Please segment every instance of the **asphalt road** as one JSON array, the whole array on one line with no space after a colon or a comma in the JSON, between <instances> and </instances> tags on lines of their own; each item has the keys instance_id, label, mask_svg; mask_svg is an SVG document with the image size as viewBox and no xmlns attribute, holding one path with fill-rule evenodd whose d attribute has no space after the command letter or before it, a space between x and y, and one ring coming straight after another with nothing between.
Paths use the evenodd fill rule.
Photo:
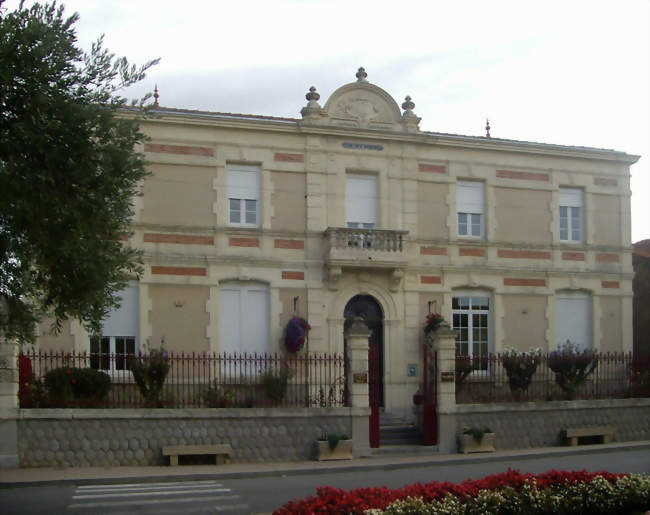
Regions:
<instances>
[{"instance_id":1,"label":"asphalt road","mask_svg":"<svg viewBox=\"0 0 650 515\"><path fill-rule=\"evenodd\" d=\"M370 486L400 487L414 482L443 481L459 482L470 477L476 478L513 468L526 472L542 472L552 469L599 471L650 473L650 448L629 450L614 450L602 453L514 459L509 457L498 461L478 461L471 463L434 465L386 470L382 469L339 473L286 475L275 477L252 477L248 479L191 479L169 482L141 482L131 479L122 484L96 482L92 484L56 484L41 486L17 486L0 490L0 512L6 515L21 514L37 515L42 514L181 514L186 515L216 513L239 515L270 512L289 500L314 494L317 486L328 485L348 489Z\"/></svg>"}]
</instances>

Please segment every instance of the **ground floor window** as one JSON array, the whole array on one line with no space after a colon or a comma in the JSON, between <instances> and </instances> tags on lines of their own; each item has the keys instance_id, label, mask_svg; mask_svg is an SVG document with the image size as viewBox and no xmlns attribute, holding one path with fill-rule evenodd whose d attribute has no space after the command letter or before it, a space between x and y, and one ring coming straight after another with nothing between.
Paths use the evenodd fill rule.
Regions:
<instances>
[{"instance_id":1,"label":"ground floor window","mask_svg":"<svg viewBox=\"0 0 650 515\"><path fill-rule=\"evenodd\" d=\"M269 294L268 287L264 284L249 282L227 282L220 285L220 348L222 352L233 353L266 353L269 349Z\"/></svg>"},{"instance_id":2,"label":"ground floor window","mask_svg":"<svg viewBox=\"0 0 650 515\"><path fill-rule=\"evenodd\" d=\"M459 332L456 341L456 355L471 357L475 367L479 370L488 370L488 356L491 351L491 320L490 311L491 297L489 292L481 291L455 291L452 298L452 319L453 329Z\"/></svg>"},{"instance_id":3,"label":"ground floor window","mask_svg":"<svg viewBox=\"0 0 650 515\"><path fill-rule=\"evenodd\" d=\"M556 341L558 345L564 344L568 341L576 345L581 349L589 349L593 347L592 340L591 322L592 318L591 311L591 299L590 295L584 292L579 292L559 291L556 296Z\"/></svg>"},{"instance_id":4,"label":"ground floor window","mask_svg":"<svg viewBox=\"0 0 650 515\"><path fill-rule=\"evenodd\" d=\"M129 357L136 355L138 344L137 338L139 321L139 288L137 282L132 282L124 289L119 292L120 306L110 311L102 322L102 330L101 335L91 337L89 346L90 354L90 364L91 368L102 370L129 370Z\"/></svg>"}]
</instances>

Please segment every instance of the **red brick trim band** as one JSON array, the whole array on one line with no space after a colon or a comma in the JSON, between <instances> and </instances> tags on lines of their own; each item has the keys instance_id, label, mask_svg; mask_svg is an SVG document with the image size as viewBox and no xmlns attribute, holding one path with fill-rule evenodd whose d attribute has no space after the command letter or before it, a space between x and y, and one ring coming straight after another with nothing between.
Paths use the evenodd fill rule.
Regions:
<instances>
[{"instance_id":1,"label":"red brick trim band","mask_svg":"<svg viewBox=\"0 0 650 515\"><path fill-rule=\"evenodd\" d=\"M618 254L608 253L597 253L595 258L597 262L618 262L619 260L619 256Z\"/></svg>"},{"instance_id":2,"label":"red brick trim band","mask_svg":"<svg viewBox=\"0 0 650 515\"><path fill-rule=\"evenodd\" d=\"M282 279L291 280L304 280L304 272L300 271L283 271L282 274Z\"/></svg>"},{"instance_id":3,"label":"red brick trim band","mask_svg":"<svg viewBox=\"0 0 650 515\"><path fill-rule=\"evenodd\" d=\"M420 282L423 284L441 284L441 277L437 276L426 276L422 275L421 277L420 275Z\"/></svg>"},{"instance_id":4,"label":"red brick trim band","mask_svg":"<svg viewBox=\"0 0 650 515\"><path fill-rule=\"evenodd\" d=\"M186 244L209 245L214 245L214 241L213 237L192 235L172 234L144 233L143 242L158 243Z\"/></svg>"},{"instance_id":5,"label":"red brick trim band","mask_svg":"<svg viewBox=\"0 0 650 515\"><path fill-rule=\"evenodd\" d=\"M477 248L459 248L459 256L464 256L485 257L486 253L485 249Z\"/></svg>"},{"instance_id":6,"label":"red brick trim band","mask_svg":"<svg viewBox=\"0 0 650 515\"><path fill-rule=\"evenodd\" d=\"M523 259L550 259L552 254L548 251L538 251L518 250L498 249L498 257L502 258Z\"/></svg>"},{"instance_id":7,"label":"red brick trim band","mask_svg":"<svg viewBox=\"0 0 650 515\"><path fill-rule=\"evenodd\" d=\"M596 185L603 186L607 186L614 187L618 186L618 182L617 179L607 178L595 177L594 180L594 184Z\"/></svg>"},{"instance_id":8,"label":"red brick trim band","mask_svg":"<svg viewBox=\"0 0 650 515\"><path fill-rule=\"evenodd\" d=\"M280 153L274 153L274 161L284 162L288 162L303 163L304 161L304 154Z\"/></svg>"},{"instance_id":9,"label":"red brick trim band","mask_svg":"<svg viewBox=\"0 0 650 515\"><path fill-rule=\"evenodd\" d=\"M213 149L208 147L188 146L170 145L166 145L146 143L144 146L144 151L152 153L165 153L185 155L213 156Z\"/></svg>"},{"instance_id":10,"label":"red brick trim band","mask_svg":"<svg viewBox=\"0 0 650 515\"><path fill-rule=\"evenodd\" d=\"M526 172L516 171L501 170L497 170L495 175L499 178L506 178L524 180L545 181L549 181L549 174L545 173Z\"/></svg>"},{"instance_id":11,"label":"red brick trim band","mask_svg":"<svg viewBox=\"0 0 650 515\"><path fill-rule=\"evenodd\" d=\"M611 288L616 289L620 287L620 285L618 281L601 281L601 284L602 288Z\"/></svg>"},{"instance_id":12,"label":"red brick trim band","mask_svg":"<svg viewBox=\"0 0 650 515\"><path fill-rule=\"evenodd\" d=\"M447 249L443 247L426 246L422 246L421 248L420 246L420 254L423 255L447 255Z\"/></svg>"},{"instance_id":13,"label":"red brick trim band","mask_svg":"<svg viewBox=\"0 0 650 515\"><path fill-rule=\"evenodd\" d=\"M538 279L516 278L504 278L504 286L538 286L542 287L546 286L546 281L543 279Z\"/></svg>"},{"instance_id":14,"label":"red brick trim band","mask_svg":"<svg viewBox=\"0 0 650 515\"><path fill-rule=\"evenodd\" d=\"M274 247L281 249L304 249L304 241L300 240L282 239L274 239Z\"/></svg>"},{"instance_id":15,"label":"red brick trim band","mask_svg":"<svg viewBox=\"0 0 650 515\"><path fill-rule=\"evenodd\" d=\"M445 174L446 172L446 167L443 165L438 165L430 164L420 163L419 162L418 167L419 172L429 172L434 173Z\"/></svg>"},{"instance_id":16,"label":"red brick trim band","mask_svg":"<svg viewBox=\"0 0 650 515\"><path fill-rule=\"evenodd\" d=\"M151 273L154 275L178 275L201 276L207 276L207 271L205 268L189 267L163 266L151 266Z\"/></svg>"},{"instance_id":17,"label":"red brick trim band","mask_svg":"<svg viewBox=\"0 0 650 515\"><path fill-rule=\"evenodd\" d=\"M259 238L249 238L229 237L229 246L234 247L259 247Z\"/></svg>"},{"instance_id":18,"label":"red brick trim band","mask_svg":"<svg viewBox=\"0 0 650 515\"><path fill-rule=\"evenodd\" d=\"M563 260L572 261L584 261L585 259L585 254L581 252L562 252L562 258Z\"/></svg>"}]
</instances>

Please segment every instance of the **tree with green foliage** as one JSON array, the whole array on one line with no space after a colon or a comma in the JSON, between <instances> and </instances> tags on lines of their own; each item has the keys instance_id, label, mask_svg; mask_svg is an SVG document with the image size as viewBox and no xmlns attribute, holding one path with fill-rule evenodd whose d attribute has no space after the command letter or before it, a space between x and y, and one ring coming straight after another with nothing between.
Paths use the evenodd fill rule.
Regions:
<instances>
[{"instance_id":1,"label":"tree with green foliage","mask_svg":"<svg viewBox=\"0 0 650 515\"><path fill-rule=\"evenodd\" d=\"M0 0L0 337L21 342L33 342L35 323L46 314L52 315L56 329L68 318L78 318L92 332L99 332L102 319L111 308L120 305L116 293L124 287L129 279L141 273L141 254L124 243L133 213L132 202L146 173L144 157L136 148L147 138L139 129L139 120L146 115L148 95L130 104L119 94L121 90L142 80L147 69L159 61L155 59L138 68L104 49L101 36L88 54L78 47L74 26L79 15L65 16L63 7L55 3L26 7L22 4L10 13Z\"/></svg>"}]
</instances>

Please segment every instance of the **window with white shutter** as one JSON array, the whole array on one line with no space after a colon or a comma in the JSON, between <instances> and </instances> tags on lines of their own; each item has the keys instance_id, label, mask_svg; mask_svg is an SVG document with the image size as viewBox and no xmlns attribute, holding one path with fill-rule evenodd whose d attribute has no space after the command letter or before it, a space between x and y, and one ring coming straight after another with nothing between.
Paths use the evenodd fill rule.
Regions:
<instances>
[{"instance_id":1,"label":"window with white shutter","mask_svg":"<svg viewBox=\"0 0 650 515\"><path fill-rule=\"evenodd\" d=\"M219 320L220 332L220 348L221 352L254 353L266 353L269 349L269 294L268 287L264 284L233 281L220 284L220 316Z\"/></svg>"},{"instance_id":2,"label":"window with white shutter","mask_svg":"<svg viewBox=\"0 0 650 515\"><path fill-rule=\"evenodd\" d=\"M559 195L559 218L560 240L567 242L581 242L583 239L583 214L584 210L583 201L583 190L576 188L560 188Z\"/></svg>"},{"instance_id":3,"label":"window with white shutter","mask_svg":"<svg viewBox=\"0 0 650 515\"><path fill-rule=\"evenodd\" d=\"M591 298L588 294L581 292L558 292L556 296L556 342L558 345L565 344L567 340L583 349L588 349L592 348L591 313Z\"/></svg>"},{"instance_id":4,"label":"window with white shutter","mask_svg":"<svg viewBox=\"0 0 650 515\"><path fill-rule=\"evenodd\" d=\"M364 228L369 229L376 228L378 221L378 194L377 177L372 175L359 175L347 174L346 179L346 217L347 227L352 228Z\"/></svg>"},{"instance_id":5,"label":"window with white shutter","mask_svg":"<svg viewBox=\"0 0 650 515\"><path fill-rule=\"evenodd\" d=\"M120 307L110 311L102 322L102 331L101 335L92 336L90 340L90 368L105 370L128 370L128 357L136 354L138 345L139 307L139 283L133 282L117 294L120 298ZM111 354L115 355L111 361Z\"/></svg>"},{"instance_id":6,"label":"window with white shutter","mask_svg":"<svg viewBox=\"0 0 650 515\"><path fill-rule=\"evenodd\" d=\"M458 181L456 188L457 196L456 200L458 229L458 236L465 238L483 238L485 233L484 224L485 226L484 189L484 183L472 181Z\"/></svg>"},{"instance_id":7,"label":"window with white shutter","mask_svg":"<svg viewBox=\"0 0 650 515\"><path fill-rule=\"evenodd\" d=\"M227 189L229 216L229 224L235 226L243 226L256 227L260 225L260 167L244 165L228 165L227 169L228 173L228 184Z\"/></svg>"}]
</instances>

